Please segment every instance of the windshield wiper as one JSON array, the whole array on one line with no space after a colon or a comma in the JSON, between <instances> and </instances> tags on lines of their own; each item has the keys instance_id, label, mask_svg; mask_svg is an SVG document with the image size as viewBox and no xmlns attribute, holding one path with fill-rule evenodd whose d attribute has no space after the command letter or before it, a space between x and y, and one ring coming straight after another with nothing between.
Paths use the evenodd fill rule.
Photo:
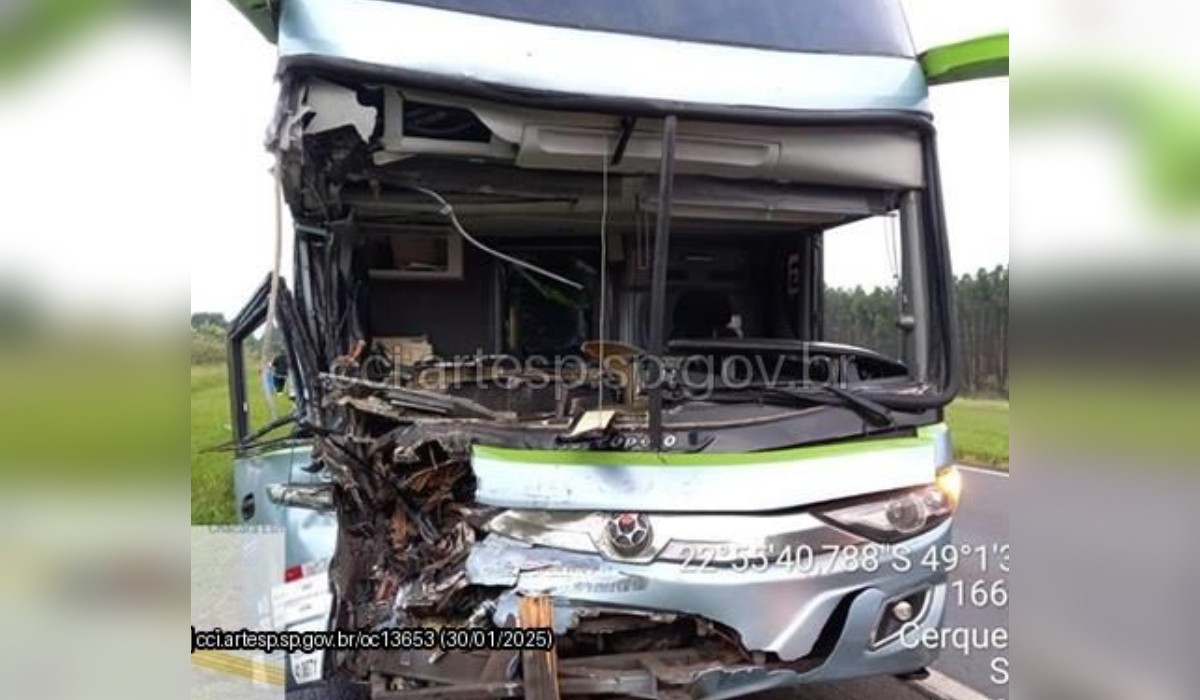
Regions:
<instances>
[{"instance_id":1,"label":"windshield wiper","mask_svg":"<svg viewBox=\"0 0 1200 700\"><path fill-rule=\"evenodd\" d=\"M878 427L891 427L895 425L895 420L890 409L875 401L867 398L853 391L832 385L818 385L822 390L843 399L847 403L852 406L869 422Z\"/></svg>"},{"instance_id":2,"label":"windshield wiper","mask_svg":"<svg viewBox=\"0 0 1200 700\"><path fill-rule=\"evenodd\" d=\"M840 406L852 409L866 421L876 427L894 427L895 421L892 412L886 407L853 391L830 385L815 385L804 388L760 387L750 387L743 389L733 389L715 388L708 399L716 401L736 401L759 400L781 405L811 404Z\"/></svg>"}]
</instances>

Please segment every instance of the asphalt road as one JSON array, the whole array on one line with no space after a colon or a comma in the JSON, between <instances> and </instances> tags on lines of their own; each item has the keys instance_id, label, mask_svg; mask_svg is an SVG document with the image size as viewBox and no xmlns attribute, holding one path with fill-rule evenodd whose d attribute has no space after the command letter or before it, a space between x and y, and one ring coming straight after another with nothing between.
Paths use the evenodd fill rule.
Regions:
<instances>
[{"instance_id":1,"label":"asphalt road","mask_svg":"<svg viewBox=\"0 0 1200 700\"><path fill-rule=\"evenodd\" d=\"M929 700L929 696L921 693L915 687L890 677L884 677L853 681L811 684L794 689L782 689L752 696L752 700Z\"/></svg>"},{"instance_id":2,"label":"asphalt road","mask_svg":"<svg viewBox=\"0 0 1200 700\"><path fill-rule=\"evenodd\" d=\"M988 555L987 561L979 554L968 555L951 575L952 600L944 622L945 629L971 631L977 645L979 633L1008 628L1008 606L996 605L990 594L997 581L1003 581L1000 586L1007 586L1008 574L1000 569L999 557L994 557L994 552L1009 542L1009 476L994 472L963 468L963 492L954 527L953 539L958 546L985 547ZM1006 657L1007 651L964 651L946 648L932 668L991 698L1008 698L1007 686L993 682L992 665L997 657ZM969 599L972 586L988 590L989 599L981 605L976 605ZM955 581L962 582L963 601L956 600Z\"/></svg>"}]
</instances>

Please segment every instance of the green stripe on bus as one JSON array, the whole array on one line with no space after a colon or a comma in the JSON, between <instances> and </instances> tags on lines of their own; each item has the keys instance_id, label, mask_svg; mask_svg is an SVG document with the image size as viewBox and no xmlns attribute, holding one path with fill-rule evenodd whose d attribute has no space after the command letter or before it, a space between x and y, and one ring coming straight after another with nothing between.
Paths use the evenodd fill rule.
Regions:
<instances>
[{"instance_id":1,"label":"green stripe on bus","mask_svg":"<svg viewBox=\"0 0 1200 700\"><path fill-rule=\"evenodd\" d=\"M921 55L920 60L929 85L935 85L983 78L1007 76L1009 71L1009 36L1007 32L1000 34L988 35L957 43L932 48Z\"/></svg>"},{"instance_id":2,"label":"green stripe on bus","mask_svg":"<svg viewBox=\"0 0 1200 700\"><path fill-rule=\"evenodd\" d=\"M932 435L920 434L916 437L876 439L861 439L843 443L760 452L716 453L675 453L566 450L526 450L476 445L473 449L473 457L532 465L594 466L647 466L712 467L759 464L784 463L812 459L879 452L895 449L931 446L933 442Z\"/></svg>"}]
</instances>

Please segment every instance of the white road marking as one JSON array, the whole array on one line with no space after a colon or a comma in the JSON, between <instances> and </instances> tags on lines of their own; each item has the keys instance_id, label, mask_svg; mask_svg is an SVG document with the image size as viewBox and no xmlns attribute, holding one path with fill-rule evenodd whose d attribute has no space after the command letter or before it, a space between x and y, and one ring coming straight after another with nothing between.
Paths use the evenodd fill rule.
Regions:
<instances>
[{"instance_id":1,"label":"white road marking","mask_svg":"<svg viewBox=\"0 0 1200 700\"><path fill-rule=\"evenodd\" d=\"M1008 478L1010 474L1008 471L970 466L956 463L955 465L958 469L970 471L976 473L1002 477Z\"/></svg>"},{"instance_id":2,"label":"white road marking","mask_svg":"<svg viewBox=\"0 0 1200 700\"><path fill-rule=\"evenodd\" d=\"M969 687L935 670L930 670L928 678L921 680L906 681L919 692L933 700L989 700L984 694Z\"/></svg>"}]
</instances>

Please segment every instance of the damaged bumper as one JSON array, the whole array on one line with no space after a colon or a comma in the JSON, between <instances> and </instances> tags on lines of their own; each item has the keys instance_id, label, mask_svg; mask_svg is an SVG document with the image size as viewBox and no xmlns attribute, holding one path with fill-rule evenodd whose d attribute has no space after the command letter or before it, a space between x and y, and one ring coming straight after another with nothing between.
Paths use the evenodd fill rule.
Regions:
<instances>
[{"instance_id":1,"label":"damaged bumper","mask_svg":"<svg viewBox=\"0 0 1200 700\"><path fill-rule=\"evenodd\" d=\"M894 548L847 542L818 547L800 543L767 556L745 556L743 560L630 563L609 560L603 555L536 546L494 533L475 546L467 561L468 580L476 584L509 587L499 598L492 620L500 626L516 615L518 596L545 593L554 601L556 634L565 635L606 614L640 615L661 622L690 615L716 625L710 633L717 636L723 627L736 633L745 649L762 650L739 663L714 660L656 676L657 683L678 686L697 698L731 697L792 684L910 671L931 664L936 653L917 644L922 631L941 624L945 600L945 573L925 564L951 539L949 522ZM900 601L909 601L910 618L902 623L891 610Z\"/></svg>"},{"instance_id":2,"label":"damaged bumper","mask_svg":"<svg viewBox=\"0 0 1200 700\"><path fill-rule=\"evenodd\" d=\"M920 643L926 632L941 626L946 596L946 572L938 557L950 543L956 489L943 486L949 434L939 424L908 438L890 438L844 446L818 446L746 455L655 455L653 464L637 453L518 450L439 440L435 450L419 439L412 450L411 427L402 426L371 442L371 454L386 468L368 471L340 503L341 559L330 577L342 605L336 625L360 629L552 626L561 696L611 694L648 698L726 698L787 685L916 671L931 664L937 651ZM375 698L507 697L524 693L521 651L480 649L437 653L366 651L346 655L341 666L354 677L384 677ZM545 612L534 625L523 608L535 598Z\"/></svg>"}]
</instances>

